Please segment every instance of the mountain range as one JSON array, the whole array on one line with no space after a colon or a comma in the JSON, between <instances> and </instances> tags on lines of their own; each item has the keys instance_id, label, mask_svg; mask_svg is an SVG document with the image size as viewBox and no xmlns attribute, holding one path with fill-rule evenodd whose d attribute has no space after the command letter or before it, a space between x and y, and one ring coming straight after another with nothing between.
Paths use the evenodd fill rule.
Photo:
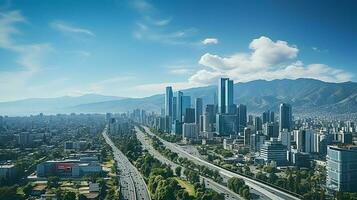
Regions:
<instances>
[{"instance_id":1,"label":"mountain range","mask_svg":"<svg viewBox=\"0 0 357 200\"><path fill-rule=\"evenodd\" d=\"M258 80L242 83L238 83L234 84L234 103L247 105L248 112L259 113L269 109L277 112L279 104L283 102L290 103L293 107L293 112L305 114L312 113L325 113L336 114L357 113L357 83L353 82L333 83L312 79L301 78L293 80L289 79L282 79L269 81L263 80ZM40 98L6 102L0 102L0 115L20 115L44 113L69 113L73 112L80 113L94 113L117 112L123 112L137 108L141 108L150 111L159 112L164 104L164 94L160 94L142 98L129 98L92 94L76 97ZM217 90L216 84L211 86L201 87L182 90L184 94L191 96L193 105L195 98L199 97L203 98L204 105L214 103Z\"/></svg>"}]
</instances>

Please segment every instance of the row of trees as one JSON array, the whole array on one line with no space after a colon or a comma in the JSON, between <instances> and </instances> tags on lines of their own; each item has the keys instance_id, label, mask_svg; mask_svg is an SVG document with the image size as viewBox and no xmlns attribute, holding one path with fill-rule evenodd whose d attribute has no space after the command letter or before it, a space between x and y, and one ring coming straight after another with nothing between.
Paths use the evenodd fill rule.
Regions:
<instances>
[{"instance_id":1,"label":"row of trees","mask_svg":"<svg viewBox=\"0 0 357 200\"><path fill-rule=\"evenodd\" d=\"M216 182L221 183L223 180L218 171L216 170L212 170L206 166L196 164L190 160L186 159L188 158L179 157L177 153L173 152L169 149L165 147L161 141L155 136L151 136L151 138L152 146L163 155L172 161L186 168L196 171L203 176L211 178L216 181Z\"/></svg>"},{"instance_id":2,"label":"row of trees","mask_svg":"<svg viewBox=\"0 0 357 200\"><path fill-rule=\"evenodd\" d=\"M235 192L235 193L239 194L246 199L250 199L251 198L250 193L249 186L245 185L244 179L243 181L242 179L235 177L233 177L229 179L227 183L228 188Z\"/></svg>"}]
</instances>

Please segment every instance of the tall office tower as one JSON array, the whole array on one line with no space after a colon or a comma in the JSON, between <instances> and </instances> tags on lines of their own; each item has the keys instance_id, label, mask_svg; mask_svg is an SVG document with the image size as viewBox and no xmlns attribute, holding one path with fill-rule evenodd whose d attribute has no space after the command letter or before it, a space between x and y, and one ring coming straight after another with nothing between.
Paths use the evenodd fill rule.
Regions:
<instances>
[{"instance_id":1,"label":"tall office tower","mask_svg":"<svg viewBox=\"0 0 357 200\"><path fill-rule=\"evenodd\" d=\"M206 112L203 116L203 125L202 123L203 128L203 132L211 132L212 130L212 125L209 121L209 116Z\"/></svg>"},{"instance_id":2,"label":"tall office tower","mask_svg":"<svg viewBox=\"0 0 357 200\"><path fill-rule=\"evenodd\" d=\"M183 122L182 119L183 114L182 103L183 92L179 91L177 93L177 115L176 119L180 121L178 122Z\"/></svg>"},{"instance_id":3,"label":"tall office tower","mask_svg":"<svg viewBox=\"0 0 357 200\"><path fill-rule=\"evenodd\" d=\"M257 131L262 131L262 121L260 117L255 117L254 120L254 124L256 132Z\"/></svg>"},{"instance_id":4,"label":"tall office tower","mask_svg":"<svg viewBox=\"0 0 357 200\"><path fill-rule=\"evenodd\" d=\"M186 114L186 109L189 108L191 108L191 97L189 96L182 96L182 114L184 118Z\"/></svg>"},{"instance_id":5,"label":"tall office tower","mask_svg":"<svg viewBox=\"0 0 357 200\"><path fill-rule=\"evenodd\" d=\"M275 122L275 115L273 111L270 111L270 119L269 117L270 121L271 122Z\"/></svg>"},{"instance_id":6,"label":"tall office tower","mask_svg":"<svg viewBox=\"0 0 357 200\"><path fill-rule=\"evenodd\" d=\"M247 126L247 109L246 105L240 104L239 105L237 110L238 120L238 126L239 132L243 132L245 127Z\"/></svg>"},{"instance_id":7,"label":"tall office tower","mask_svg":"<svg viewBox=\"0 0 357 200\"><path fill-rule=\"evenodd\" d=\"M193 108L186 108L184 118L184 123L195 123L195 109Z\"/></svg>"},{"instance_id":8,"label":"tall office tower","mask_svg":"<svg viewBox=\"0 0 357 200\"><path fill-rule=\"evenodd\" d=\"M169 116L172 120L173 112L173 95L172 88L173 87L170 86L166 87L165 102L165 116Z\"/></svg>"},{"instance_id":9,"label":"tall office tower","mask_svg":"<svg viewBox=\"0 0 357 200\"><path fill-rule=\"evenodd\" d=\"M263 131L264 135L266 135L268 139L273 138L277 138L279 137L279 133L278 126L276 123L269 122L271 123L265 123L263 126Z\"/></svg>"},{"instance_id":10,"label":"tall office tower","mask_svg":"<svg viewBox=\"0 0 357 200\"><path fill-rule=\"evenodd\" d=\"M281 133L280 131L279 138L281 140L282 144L286 146L288 151L292 150L291 149L291 131L290 133L287 129L283 129Z\"/></svg>"},{"instance_id":11,"label":"tall office tower","mask_svg":"<svg viewBox=\"0 0 357 200\"><path fill-rule=\"evenodd\" d=\"M233 91L233 86L234 88L233 80L228 80L226 81L225 92L226 97L225 100L225 104L226 112L224 113L233 114L234 114L235 111L237 107L233 104L233 98L234 100Z\"/></svg>"},{"instance_id":12,"label":"tall office tower","mask_svg":"<svg viewBox=\"0 0 357 200\"><path fill-rule=\"evenodd\" d=\"M172 121L174 122L177 118L177 97L173 97L172 102Z\"/></svg>"},{"instance_id":13,"label":"tall office tower","mask_svg":"<svg viewBox=\"0 0 357 200\"><path fill-rule=\"evenodd\" d=\"M327 150L327 154L326 159L327 157L327 174L326 185L328 189L341 192L357 192L357 186L356 188L357 178L357 146L348 145L342 146L328 146Z\"/></svg>"},{"instance_id":14,"label":"tall office tower","mask_svg":"<svg viewBox=\"0 0 357 200\"><path fill-rule=\"evenodd\" d=\"M233 80L229 80L228 78L222 78L219 80L218 87L218 112L221 114L226 114L224 113L231 114L232 114L233 110Z\"/></svg>"},{"instance_id":15,"label":"tall office tower","mask_svg":"<svg viewBox=\"0 0 357 200\"><path fill-rule=\"evenodd\" d=\"M254 152L260 151L261 148L265 141L265 136L261 134L257 133L255 134L251 134L250 139L250 150Z\"/></svg>"},{"instance_id":16,"label":"tall office tower","mask_svg":"<svg viewBox=\"0 0 357 200\"><path fill-rule=\"evenodd\" d=\"M274 112L273 112L269 110L264 112L263 111L262 118L263 124L266 123L272 122L276 121L274 119Z\"/></svg>"},{"instance_id":17,"label":"tall office tower","mask_svg":"<svg viewBox=\"0 0 357 200\"><path fill-rule=\"evenodd\" d=\"M237 119L236 115L221 114L217 114L216 117L216 131L220 136L224 136L235 135L237 131Z\"/></svg>"},{"instance_id":18,"label":"tall office tower","mask_svg":"<svg viewBox=\"0 0 357 200\"><path fill-rule=\"evenodd\" d=\"M251 129L246 127L244 129L244 146L249 146L250 144Z\"/></svg>"},{"instance_id":19,"label":"tall office tower","mask_svg":"<svg viewBox=\"0 0 357 200\"><path fill-rule=\"evenodd\" d=\"M195 112L196 110L195 116L195 120L196 124L199 124L200 120L200 117L203 113L203 103L202 98L196 98L195 101Z\"/></svg>"},{"instance_id":20,"label":"tall office tower","mask_svg":"<svg viewBox=\"0 0 357 200\"><path fill-rule=\"evenodd\" d=\"M205 108L205 115L207 115L209 119L209 123L211 124L215 123L216 118L215 105L209 104L207 104Z\"/></svg>"},{"instance_id":21,"label":"tall office tower","mask_svg":"<svg viewBox=\"0 0 357 200\"><path fill-rule=\"evenodd\" d=\"M252 125L253 127L254 123L254 117L251 115L249 115L248 118L248 122L247 123L248 125Z\"/></svg>"},{"instance_id":22,"label":"tall office tower","mask_svg":"<svg viewBox=\"0 0 357 200\"><path fill-rule=\"evenodd\" d=\"M280 103L280 107L279 124L279 132L283 130L284 129L288 129L286 130L291 131L292 129L292 108L290 104L282 103L281 105Z\"/></svg>"},{"instance_id":23,"label":"tall office tower","mask_svg":"<svg viewBox=\"0 0 357 200\"><path fill-rule=\"evenodd\" d=\"M294 130L293 132L297 148L297 151L300 152L305 152L305 142L306 144L305 139L306 139L305 134L306 133L305 130Z\"/></svg>"}]
</instances>

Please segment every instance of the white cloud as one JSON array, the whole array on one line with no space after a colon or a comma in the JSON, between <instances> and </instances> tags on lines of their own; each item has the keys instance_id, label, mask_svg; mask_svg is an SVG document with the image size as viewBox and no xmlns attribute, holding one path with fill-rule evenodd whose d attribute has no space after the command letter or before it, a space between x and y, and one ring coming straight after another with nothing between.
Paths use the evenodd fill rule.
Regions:
<instances>
[{"instance_id":1,"label":"white cloud","mask_svg":"<svg viewBox=\"0 0 357 200\"><path fill-rule=\"evenodd\" d=\"M182 30L174 31L167 31L164 29L159 29L155 27L147 25L142 22L138 23L137 24L137 28L133 33L133 35L136 39L141 40L147 40L149 41L162 43L166 44L175 45L192 44L192 43L188 41L188 38L195 34L197 31L196 29L192 28Z\"/></svg>"},{"instance_id":2,"label":"white cloud","mask_svg":"<svg viewBox=\"0 0 357 200\"><path fill-rule=\"evenodd\" d=\"M208 38L204 39L201 43L205 45L212 44L218 44L218 39L216 38Z\"/></svg>"},{"instance_id":3,"label":"white cloud","mask_svg":"<svg viewBox=\"0 0 357 200\"><path fill-rule=\"evenodd\" d=\"M32 94L31 88L28 83L34 75L40 71L46 56L49 53L53 50L50 44L43 43L25 44L20 44L12 40L14 35L22 33L16 28L16 24L21 23L25 23L26 19L22 15L20 11L2 11L0 14L0 48L4 49L17 55L17 59L15 61L21 68L17 70L9 70L0 72L0 89L1 99L18 98L22 98L26 96Z\"/></svg>"},{"instance_id":4,"label":"white cloud","mask_svg":"<svg viewBox=\"0 0 357 200\"><path fill-rule=\"evenodd\" d=\"M192 69L184 68L173 68L172 70L171 68L169 72L172 74L177 75L185 75L190 74L194 71Z\"/></svg>"},{"instance_id":5,"label":"white cloud","mask_svg":"<svg viewBox=\"0 0 357 200\"><path fill-rule=\"evenodd\" d=\"M253 50L253 52L251 55L251 60L255 65L262 66L269 66L279 64L290 59L296 58L296 57L298 53L298 49L294 46L289 46L287 42L279 40L275 42L270 39L270 38L262 36L261 38L255 39L250 43L249 48Z\"/></svg>"},{"instance_id":6,"label":"white cloud","mask_svg":"<svg viewBox=\"0 0 357 200\"><path fill-rule=\"evenodd\" d=\"M161 17L160 12L155 6L147 1L143 0L134 0L130 2L135 11L140 15L140 19L136 24L135 28L133 31L133 36L135 39L161 43L165 44L174 45L196 45L197 42L190 41L190 37L197 33L197 29L193 28L185 28L173 29L168 26L171 23L172 19L171 17Z\"/></svg>"},{"instance_id":7,"label":"white cloud","mask_svg":"<svg viewBox=\"0 0 357 200\"><path fill-rule=\"evenodd\" d=\"M68 33L77 33L86 35L91 36L95 36L95 35L91 30L77 27L72 26L67 24L63 22L57 21L53 21L55 22L51 22L50 25L52 28L61 32Z\"/></svg>"},{"instance_id":8,"label":"white cloud","mask_svg":"<svg viewBox=\"0 0 357 200\"><path fill-rule=\"evenodd\" d=\"M252 51L248 53L244 52L236 53L230 56L220 56L207 53L200 57L199 64L200 64L207 68L198 71L189 78L189 82L193 82L196 84L201 84L205 85L209 84L216 83L217 78L222 76L229 77L235 80L244 82L259 79L264 79L268 80L286 78L292 79L301 78L312 78L332 82L342 82L352 80L353 75L343 70L337 69L324 64L311 64L305 65L300 61L294 61L297 57L299 50L296 46L288 44L287 42L279 40L275 42L270 39L270 38L262 36L262 37L255 39L250 43L249 47Z\"/></svg>"}]
</instances>

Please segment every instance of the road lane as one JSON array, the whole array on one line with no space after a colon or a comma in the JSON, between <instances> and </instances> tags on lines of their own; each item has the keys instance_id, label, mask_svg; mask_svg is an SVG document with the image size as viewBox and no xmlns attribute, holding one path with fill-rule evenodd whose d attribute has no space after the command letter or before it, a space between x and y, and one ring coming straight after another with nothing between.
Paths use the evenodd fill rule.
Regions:
<instances>
[{"instance_id":1,"label":"road lane","mask_svg":"<svg viewBox=\"0 0 357 200\"><path fill-rule=\"evenodd\" d=\"M217 170L223 175L230 178L231 177L237 177L243 179L247 185L260 193L264 194L265 197L269 199L278 200L299 200L299 198L294 196L262 183L238 174L234 173L222 168L212 164L195 156L188 153L184 150L178 145L177 144L168 142L158 137L163 144L168 148L173 151L195 162L206 166L212 169ZM145 131L151 135L155 135L148 127L144 126L142 126L145 130Z\"/></svg>"}]
</instances>

